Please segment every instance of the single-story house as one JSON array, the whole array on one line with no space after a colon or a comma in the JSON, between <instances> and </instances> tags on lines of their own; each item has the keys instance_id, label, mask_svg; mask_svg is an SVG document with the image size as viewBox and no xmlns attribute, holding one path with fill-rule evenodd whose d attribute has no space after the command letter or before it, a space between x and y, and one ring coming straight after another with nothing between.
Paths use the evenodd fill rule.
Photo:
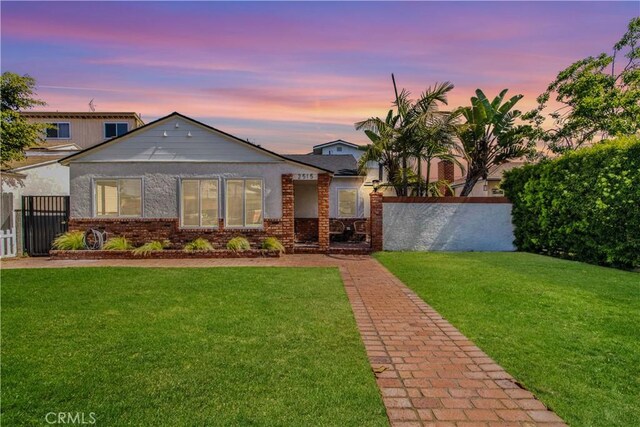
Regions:
<instances>
[{"instance_id":1,"label":"single-story house","mask_svg":"<svg viewBox=\"0 0 640 427\"><path fill-rule=\"evenodd\" d=\"M256 245L267 236L278 237L291 253L296 243L313 241L319 251L328 250L330 242L329 228L330 220L335 219L349 225L356 221L365 221L368 214L368 193L373 190L372 184L366 185L370 174L358 175L356 158L352 155L280 155L175 112L125 134L66 157L59 162L70 167L70 229L85 230L91 228L102 229L113 235L122 235L137 243L166 239L177 247L198 237L206 238L221 248L232 236L243 235Z\"/></svg>"}]
</instances>

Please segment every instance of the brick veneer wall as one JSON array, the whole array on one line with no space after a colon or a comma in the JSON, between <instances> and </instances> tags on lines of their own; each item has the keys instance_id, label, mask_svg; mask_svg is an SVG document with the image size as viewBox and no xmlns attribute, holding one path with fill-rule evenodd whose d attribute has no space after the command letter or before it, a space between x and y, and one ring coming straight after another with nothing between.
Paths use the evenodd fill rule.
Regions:
<instances>
[{"instance_id":1,"label":"brick veneer wall","mask_svg":"<svg viewBox=\"0 0 640 427\"><path fill-rule=\"evenodd\" d=\"M295 242L318 242L318 218L295 218Z\"/></svg>"},{"instance_id":2,"label":"brick veneer wall","mask_svg":"<svg viewBox=\"0 0 640 427\"><path fill-rule=\"evenodd\" d=\"M331 176L328 174L319 174L317 183L318 205L318 245L320 250L327 250L329 247L329 194L329 188L331 180Z\"/></svg>"},{"instance_id":3,"label":"brick veneer wall","mask_svg":"<svg viewBox=\"0 0 640 427\"><path fill-rule=\"evenodd\" d=\"M154 240L170 240L172 249L181 249L188 242L200 237L204 238L211 242L215 249L225 249L228 241L233 237L242 236L248 239L253 248L259 248L262 241L265 237L275 236L282 242L293 242L293 237L288 235L283 228L283 221L276 219L265 219L263 229L225 229L223 219L219 223L219 228L215 229L205 228L180 228L178 218L70 218L69 223L69 231L77 230L84 231L91 228L107 232L110 236L123 236L136 246Z\"/></svg>"},{"instance_id":4,"label":"brick veneer wall","mask_svg":"<svg viewBox=\"0 0 640 427\"><path fill-rule=\"evenodd\" d=\"M382 193L372 192L370 195L370 216L369 220L371 248L374 251L381 251L383 248L383 226L382 228L383 214Z\"/></svg>"}]
</instances>

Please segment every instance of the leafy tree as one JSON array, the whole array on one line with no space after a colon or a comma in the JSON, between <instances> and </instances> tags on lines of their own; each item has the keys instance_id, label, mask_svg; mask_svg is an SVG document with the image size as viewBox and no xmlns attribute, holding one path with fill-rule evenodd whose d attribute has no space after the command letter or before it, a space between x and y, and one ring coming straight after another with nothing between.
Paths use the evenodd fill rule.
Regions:
<instances>
[{"instance_id":1,"label":"leafy tree","mask_svg":"<svg viewBox=\"0 0 640 427\"><path fill-rule=\"evenodd\" d=\"M465 183L460 196L468 196L479 179L486 179L490 168L531 153L534 145L526 136L530 130L530 126L515 125L515 120L521 116L521 112L513 108L523 95L515 95L504 103L501 102L509 89L505 89L490 102L481 89L476 89L476 97L471 97L471 106L461 108L460 112L467 121L458 127L458 137L468 165Z\"/></svg>"},{"instance_id":2,"label":"leafy tree","mask_svg":"<svg viewBox=\"0 0 640 427\"><path fill-rule=\"evenodd\" d=\"M1 105L0 112L1 116L0 137L0 161L3 166L7 166L9 162L23 158L24 150L43 141L43 133L47 126L46 124L30 123L20 115L20 111L47 104L35 97L34 87L36 83L34 79L27 75L21 76L11 72L3 72L1 82Z\"/></svg>"},{"instance_id":3,"label":"leafy tree","mask_svg":"<svg viewBox=\"0 0 640 427\"><path fill-rule=\"evenodd\" d=\"M640 41L640 17L636 17L629 22L627 31L614 47L612 55L603 53L596 57L589 57L576 62L560 72L544 93L538 97L538 108L523 115L523 119L531 120L533 127L533 137L544 141L552 152L559 153L577 148L583 145L617 135L632 135L640 132L640 49L638 45ZM552 97L562 106L548 113L547 104ZM551 129L544 129L548 117L552 124Z\"/></svg>"}]
</instances>

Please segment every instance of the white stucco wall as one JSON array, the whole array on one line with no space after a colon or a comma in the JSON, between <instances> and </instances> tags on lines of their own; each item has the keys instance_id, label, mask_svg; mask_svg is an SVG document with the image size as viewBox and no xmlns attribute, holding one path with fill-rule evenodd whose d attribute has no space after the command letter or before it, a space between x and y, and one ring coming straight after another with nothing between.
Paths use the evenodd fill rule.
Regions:
<instances>
[{"instance_id":1,"label":"white stucco wall","mask_svg":"<svg viewBox=\"0 0 640 427\"><path fill-rule=\"evenodd\" d=\"M515 251L513 229L511 221L511 203L493 203L485 204L479 203L383 203L383 249L393 251Z\"/></svg>"},{"instance_id":2,"label":"white stucco wall","mask_svg":"<svg viewBox=\"0 0 640 427\"><path fill-rule=\"evenodd\" d=\"M34 195L69 195L70 191L70 173L69 168L56 162L50 164L18 170L27 177L20 180L11 179L6 181L3 178L2 187L2 192L12 192L14 195L14 209L21 209L21 196Z\"/></svg>"},{"instance_id":3,"label":"white stucco wall","mask_svg":"<svg viewBox=\"0 0 640 427\"><path fill-rule=\"evenodd\" d=\"M364 186L364 177L356 176L358 177L334 177L330 184L330 208L329 210L331 218L338 218L338 189L358 189L358 217L369 217L369 194L373 188Z\"/></svg>"},{"instance_id":4,"label":"white stucco wall","mask_svg":"<svg viewBox=\"0 0 640 427\"><path fill-rule=\"evenodd\" d=\"M318 171L284 162L267 164L251 163L238 164L232 163L138 162L127 162L89 163L77 162L71 163L70 200L72 217L91 217L93 213L93 180L97 178L120 177L143 178L143 216L150 218L178 218L179 209L178 190L180 178L219 178L221 187L220 199L224 200L224 179L233 178L260 178L264 179L265 218L282 218L281 174L303 174Z\"/></svg>"}]
</instances>

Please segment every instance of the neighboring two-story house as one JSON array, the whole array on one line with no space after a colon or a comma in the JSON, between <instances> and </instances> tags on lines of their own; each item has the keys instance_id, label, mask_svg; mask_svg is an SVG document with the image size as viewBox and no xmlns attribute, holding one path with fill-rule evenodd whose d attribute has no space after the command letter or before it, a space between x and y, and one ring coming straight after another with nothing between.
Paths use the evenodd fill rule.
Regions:
<instances>
[{"instance_id":1,"label":"neighboring two-story house","mask_svg":"<svg viewBox=\"0 0 640 427\"><path fill-rule=\"evenodd\" d=\"M3 212L22 211L22 196L68 196L70 192L70 181L69 168L58 163L60 159L124 134L143 125L140 115L130 112L22 112L29 122L47 123L49 126L44 135L44 142L25 151L25 158L11 163L8 168L3 168L2 173L1 188L3 196ZM9 214L6 220L3 216L4 229L15 230L18 254L22 252L21 225L14 223L20 221L19 213L14 221ZM7 210L6 203L11 205Z\"/></svg>"},{"instance_id":2,"label":"neighboring two-story house","mask_svg":"<svg viewBox=\"0 0 640 427\"><path fill-rule=\"evenodd\" d=\"M10 173L21 174L22 178L8 179L2 179L2 192L12 192L14 197L14 209L21 210L21 196L36 195L69 195L69 168L58 163L60 159L80 150L94 146L107 140L121 135L142 125L142 120L138 114L129 112L25 112L21 114L31 122L46 123L50 125L45 134L45 141L41 144L25 151L25 159L11 163L8 169L3 171L3 175Z\"/></svg>"}]
</instances>

